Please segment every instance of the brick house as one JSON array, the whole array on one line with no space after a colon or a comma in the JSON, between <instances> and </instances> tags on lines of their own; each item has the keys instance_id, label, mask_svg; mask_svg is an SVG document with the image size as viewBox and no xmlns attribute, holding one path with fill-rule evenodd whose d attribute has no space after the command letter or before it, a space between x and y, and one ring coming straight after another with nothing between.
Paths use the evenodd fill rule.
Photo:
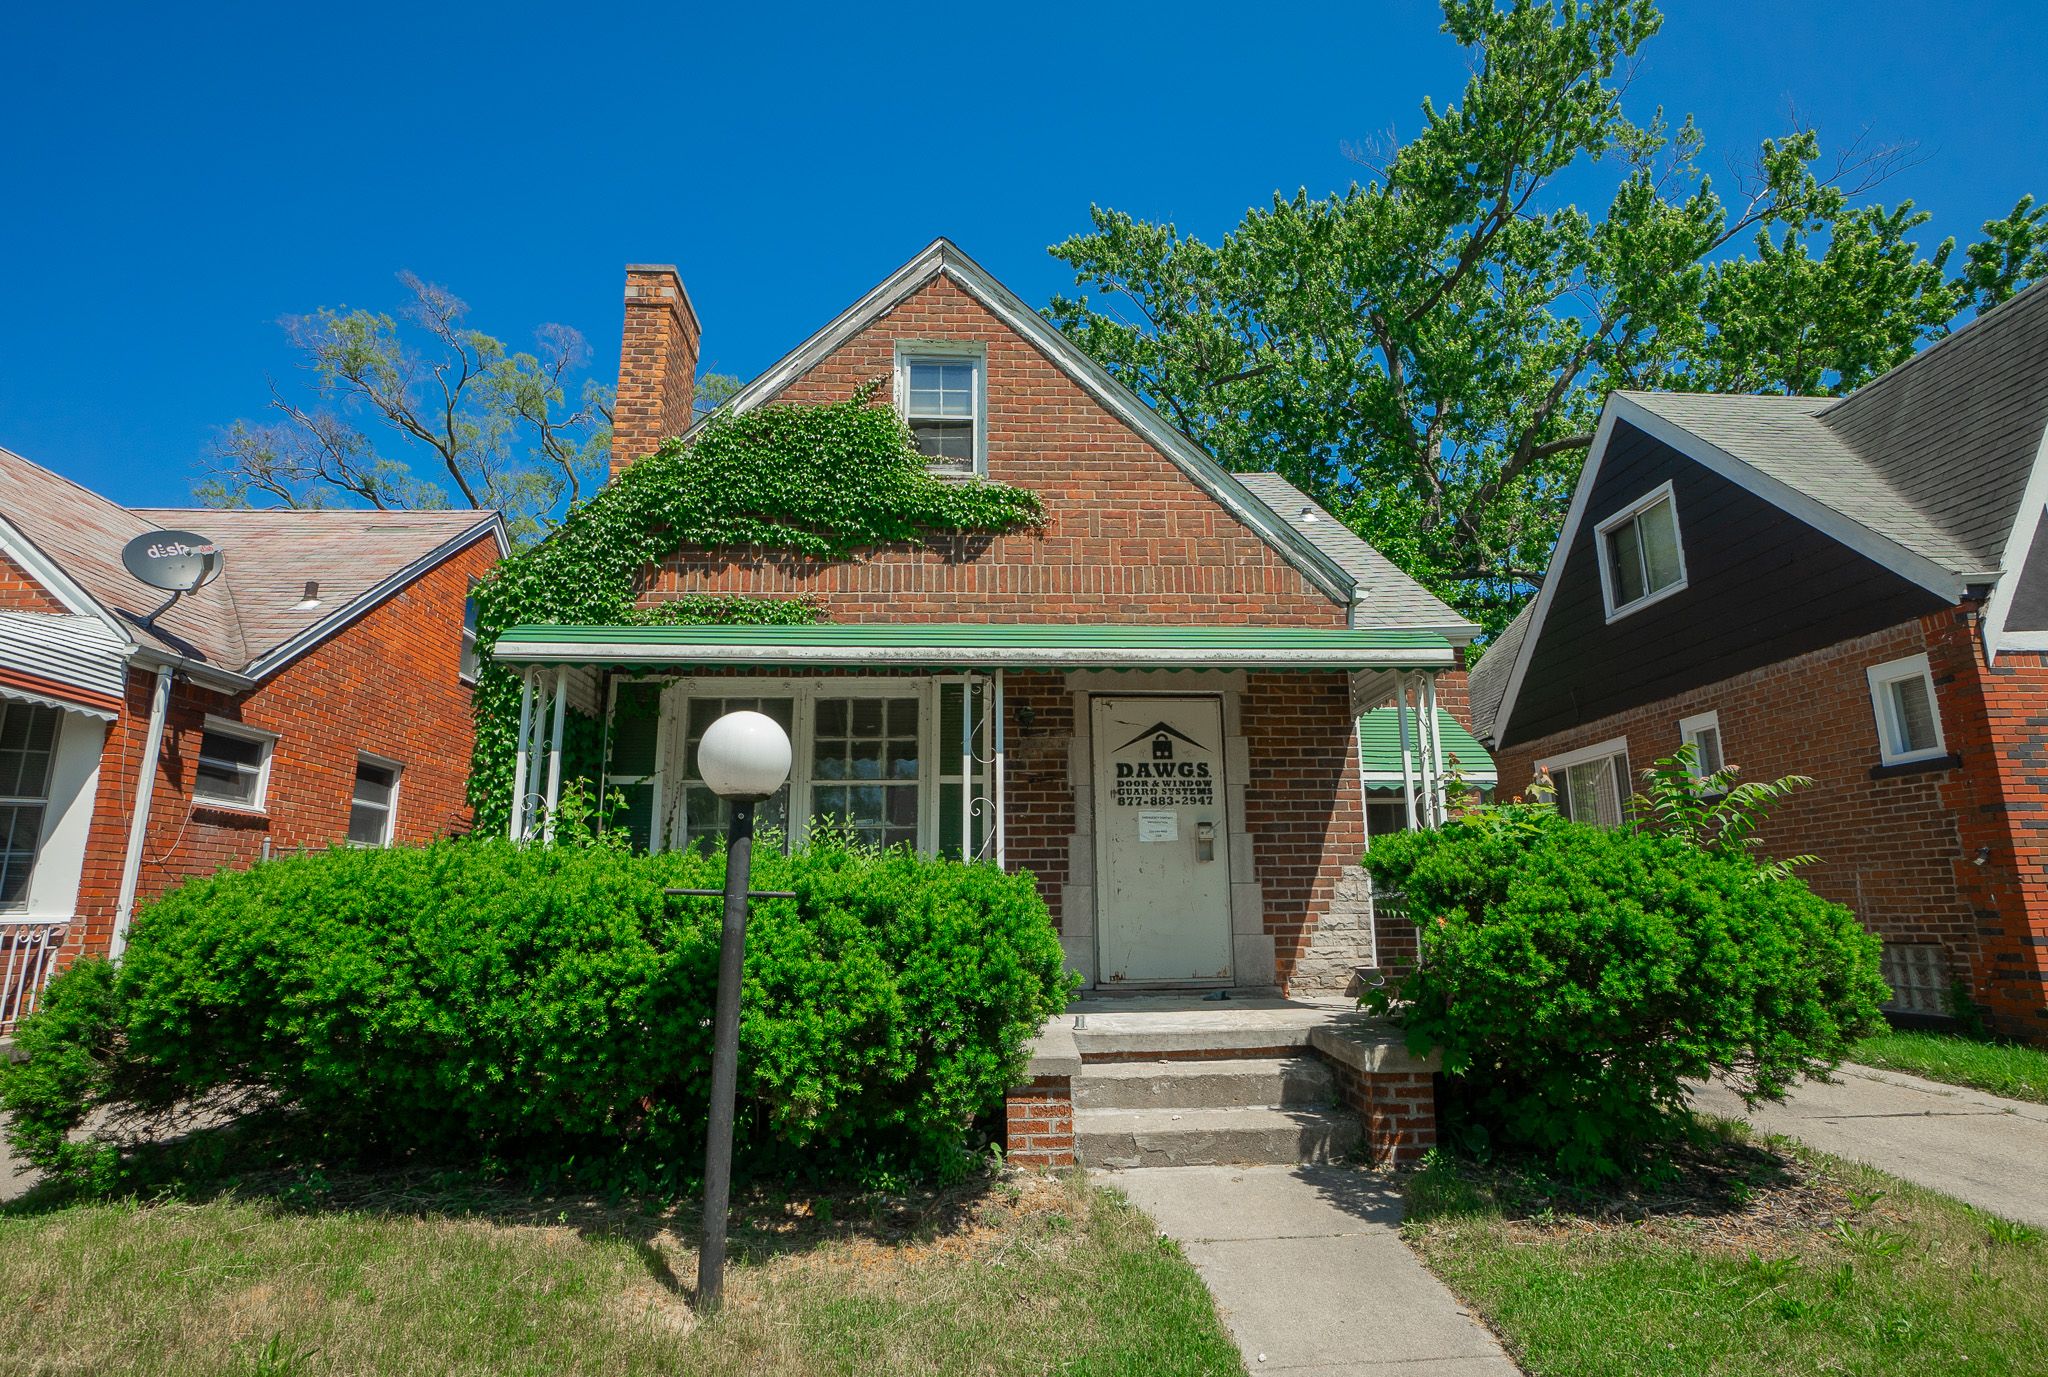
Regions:
<instances>
[{"instance_id":1,"label":"brick house","mask_svg":"<svg viewBox=\"0 0 2048 1377\"><path fill-rule=\"evenodd\" d=\"M182 877L330 842L415 842L467 829L465 786L473 732L465 612L469 588L504 552L503 522L479 511L290 511L127 509L0 449L0 1029L25 1012L55 963L83 954L119 954L136 907ZM122 547L143 532L194 527L222 552L219 577L172 604L123 568Z\"/></svg>"},{"instance_id":2,"label":"brick house","mask_svg":"<svg viewBox=\"0 0 2048 1377\"><path fill-rule=\"evenodd\" d=\"M563 705L611 716L605 788L625 795L636 842L660 849L722 831L720 804L695 778L695 741L718 714L744 705L778 717L795 743L792 780L762 814L797 838L819 817L847 819L867 839L1030 869L1052 909L1071 965L1093 990L1343 991L1377 957L1361 855L1368 788L1396 795L1423 822L1442 807L1443 709L1463 701L1460 651L1476 630L1277 475L1229 474L952 244L937 240L738 393L735 408L836 401L879 379L936 473L958 482L989 478L1037 492L1047 515L1040 530L881 547L841 561L762 551L678 549L645 575L644 601L713 592L815 599L825 621L806 627L513 627L492 652L525 683L515 835L552 809L543 762ZM630 267L612 461L628 465L689 425L700 324L673 267ZM1397 702L1403 754L1368 780L1361 772L1360 713Z\"/></svg>"},{"instance_id":3,"label":"brick house","mask_svg":"<svg viewBox=\"0 0 2048 1377\"><path fill-rule=\"evenodd\" d=\"M1817 854L1805 875L1818 892L1849 905L1882 939L1896 1013L1941 1016L1958 980L2000 1029L2048 1041L2048 547L2038 538L2048 497L2048 286L2036 286L1844 398L1617 393L1610 399L1540 594L1481 660L1469 683L1479 736L1494 745L1502 788L1512 794L1546 771L1570 815L1619 822L1638 771L1689 740L1707 766L1736 762L1748 779L1803 773L1818 783L1780 808L1765 837L1773 854Z\"/></svg>"}]
</instances>

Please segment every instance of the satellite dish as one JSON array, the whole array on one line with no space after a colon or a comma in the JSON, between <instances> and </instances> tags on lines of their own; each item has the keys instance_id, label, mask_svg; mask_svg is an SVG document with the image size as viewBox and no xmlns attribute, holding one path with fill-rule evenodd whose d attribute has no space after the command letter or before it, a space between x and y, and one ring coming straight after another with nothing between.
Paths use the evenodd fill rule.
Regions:
<instances>
[{"instance_id":1,"label":"satellite dish","mask_svg":"<svg viewBox=\"0 0 2048 1377\"><path fill-rule=\"evenodd\" d=\"M130 574L146 585L178 594L193 592L211 582L222 571L223 553L210 538L189 531L157 530L138 535L125 544L121 556L124 566Z\"/></svg>"}]
</instances>

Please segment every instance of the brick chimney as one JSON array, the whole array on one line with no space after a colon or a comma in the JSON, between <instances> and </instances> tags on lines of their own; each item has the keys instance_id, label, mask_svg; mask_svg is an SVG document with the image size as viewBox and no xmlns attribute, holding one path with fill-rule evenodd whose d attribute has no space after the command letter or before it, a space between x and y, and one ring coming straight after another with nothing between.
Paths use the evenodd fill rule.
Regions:
<instances>
[{"instance_id":1,"label":"brick chimney","mask_svg":"<svg viewBox=\"0 0 2048 1377\"><path fill-rule=\"evenodd\" d=\"M699 322L674 266L641 264L626 268L624 327L614 417L610 472L613 477L634 461L653 453L665 440L686 430L691 422L700 334Z\"/></svg>"}]
</instances>

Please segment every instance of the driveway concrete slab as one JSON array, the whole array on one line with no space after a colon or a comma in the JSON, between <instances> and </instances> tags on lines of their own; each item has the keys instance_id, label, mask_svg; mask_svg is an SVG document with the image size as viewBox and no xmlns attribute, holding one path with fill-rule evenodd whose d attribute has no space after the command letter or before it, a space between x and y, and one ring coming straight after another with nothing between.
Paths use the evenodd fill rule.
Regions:
<instances>
[{"instance_id":1,"label":"driveway concrete slab","mask_svg":"<svg viewBox=\"0 0 2048 1377\"><path fill-rule=\"evenodd\" d=\"M1695 1105L1708 1112L1747 1120L1764 1131L1792 1137L1822 1151L1870 1165L2009 1219L2048 1226L2048 1106L2015 1101L1894 1072L1850 1065L1842 1068L1837 1082L1804 1082L1784 1102L1746 1111L1738 1097L1717 1083L1695 1091Z\"/></svg>"},{"instance_id":2,"label":"driveway concrete slab","mask_svg":"<svg viewBox=\"0 0 2048 1377\"><path fill-rule=\"evenodd\" d=\"M1519 1371L1494 1338L1421 1263L1397 1236L1402 1210L1397 1186L1382 1175L1339 1166L1171 1167L1096 1174L1098 1181L1121 1190L1181 1244L1211 1290L1251 1372L1306 1377L1516 1377Z\"/></svg>"}]
</instances>

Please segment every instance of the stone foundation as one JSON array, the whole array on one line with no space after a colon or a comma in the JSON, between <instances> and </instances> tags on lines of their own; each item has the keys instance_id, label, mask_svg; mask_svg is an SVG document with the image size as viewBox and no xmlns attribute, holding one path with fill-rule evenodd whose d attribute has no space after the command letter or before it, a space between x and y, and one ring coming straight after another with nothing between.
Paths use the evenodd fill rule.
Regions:
<instances>
[{"instance_id":1,"label":"stone foundation","mask_svg":"<svg viewBox=\"0 0 2048 1377\"><path fill-rule=\"evenodd\" d=\"M1305 996L1354 995L1359 991L1357 971L1377 965L1371 880L1361 866L1344 866L1341 871L1328 907L1318 918L1307 949L1296 964L1288 988L1289 994Z\"/></svg>"}]
</instances>

